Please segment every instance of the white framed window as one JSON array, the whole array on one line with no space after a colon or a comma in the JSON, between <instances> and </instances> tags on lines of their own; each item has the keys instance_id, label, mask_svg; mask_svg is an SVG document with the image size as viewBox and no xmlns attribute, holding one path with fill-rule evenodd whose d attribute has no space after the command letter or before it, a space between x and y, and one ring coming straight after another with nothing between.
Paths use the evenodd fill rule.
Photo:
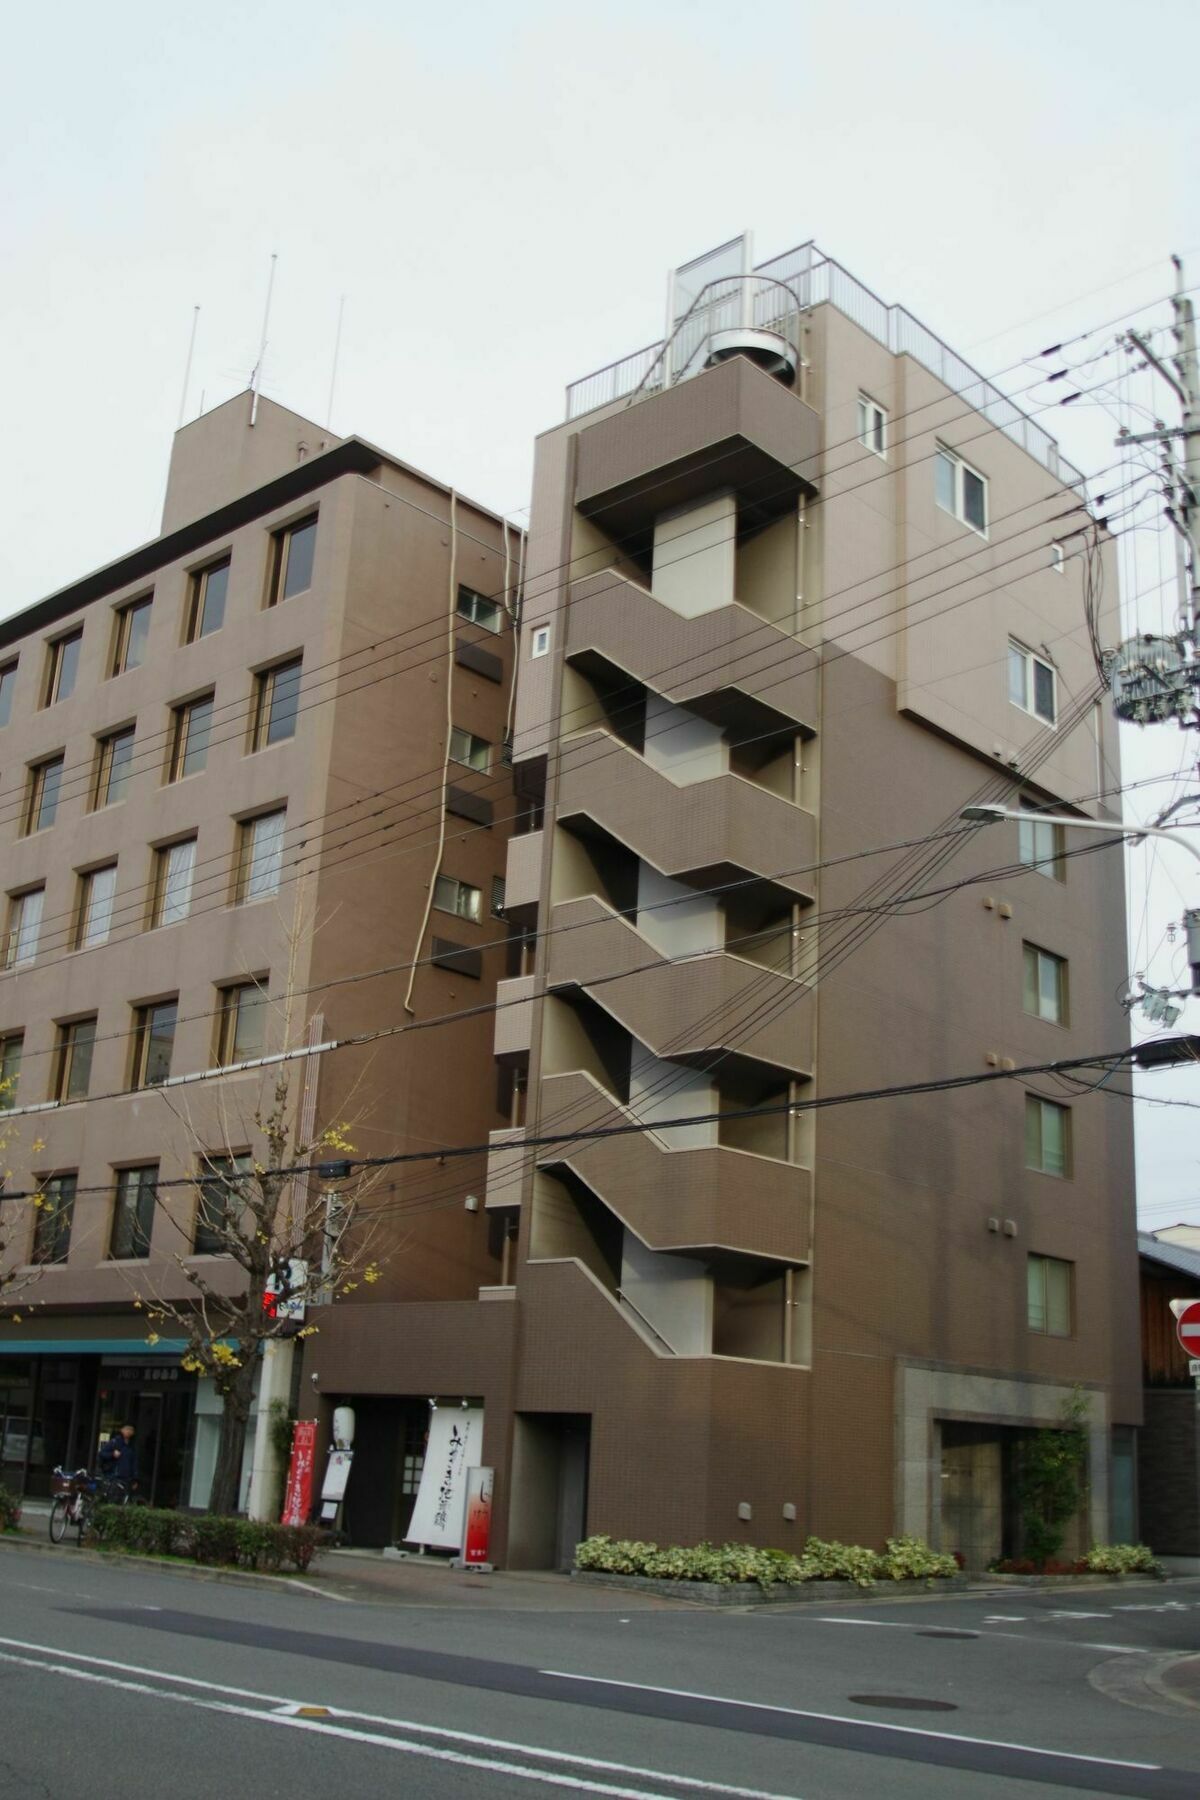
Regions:
<instances>
[{"instance_id":1,"label":"white framed window","mask_svg":"<svg viewBox=\"0 0 1200 1800\"><path fill-rule=\"evenodd\" d=\"M938 445L935 455L935 495L938 506L986 537L988 528L988 479L947 447Z\"/></svg>"},{"instance_id":2,"label":"white framed window","mask_svg":"<svg viewBox=\"0 0 1200 1800\"><path fill-rule=\"evenodd\" d=\"M503 618L503 609L499 604L474 590L460 585L457 592L456 611L459 616L494 633L500 633Z\"/></svg>"},{"instance_id":3,"label":"white framed window","mask_svg":"<svg viewBox=\"0 0 1200 1800\"><path fill-rule=\"evenodd\" d=\"M1050 548L1052 569L1061 574L1065 573L1065 550L1063 544L1058 541L1052 541Z\"/></svg>"},{"instance_id":4,"label":"white framed window","mask_svg":"<svg viewBox=\"0 0 1200 1800\"><path fill-rule=\"evenodd\" d=\"M434 892L434 907L476 923L480 922L482 914L482 894L480 889L450 876L440 875L436 878Z\"/></svg>"},{"instance_id":5,"label":"white framed window","mask_svg":"<svg viewBox=\"0 0 1200 1800\"><path fill-rule=\"evenodd\" d=\"M533 629L531 640L531 658L536 659L547 655L550 647L551 629L550 625L540 625Z\"/></svg>"},{"instance_id":6,"label":"white framed window","mask_svg":"<svg viewBox=\"0 0 1200 1800\"><path fill-rule=\"evenodd\" d=\"M1009 639L1008 676L1009 701L1052 727L1057 721L1057 677L1053 665L1016 640Z\"/></svg>"},{"instance_id":7,"label":"white framed window","mask_svg":"<svg viewBox=\"0 0 1200 1800\"><path fill-rule=\"evenodd\" d=\"M881 458L886 458L888 411L867 395L860 393L857 401L858 437L860 444Z\"/></svg>"},{"instance_id":8,"label":"white framed window","mask_svg":"<svg viewBox=\"0 0 1200 1800\"><path fill-rule=\"evenodd\" d=\"M193 837L159 849L155 853L150 925L151 930L180 922L189 916L197 840Z\"/></svg>"},{"instance_id":9,"label":"white framed window","mask_svg":"<svg viewBox=\"0 0 1200 1800\"><path fill-rule=\"evenodd\" d=\"M451 730L450 745L450 755L453 760L480 772L487 772L490 761L490 743L468 731L455 727Z\"/></svg>"},{"instance_id":10,"label":"white framed window","mask_svg":"<svg viewBox=\"0 0 1200 1800\"><path fill-rule=\"evenodd\" d=\"M1061 1337L1070 1337L1072 1328L1072 1264L1065 1260L1030 1254L1027 1266L1027 1321L1029 1330L1036 1333Z\"/></svg>"}]
</instances>

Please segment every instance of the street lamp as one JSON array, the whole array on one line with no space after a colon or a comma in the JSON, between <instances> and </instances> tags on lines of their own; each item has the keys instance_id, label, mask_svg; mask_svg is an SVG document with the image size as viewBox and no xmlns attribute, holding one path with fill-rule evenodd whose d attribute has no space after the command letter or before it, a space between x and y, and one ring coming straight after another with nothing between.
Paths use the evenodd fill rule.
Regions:
<instances>
[{"instance_id":1,"label":"street lamp","mask_svg":"<svg viewBox=\"0 0 1200 1800\"><path fill-rule=\"evenodd\" d=\"M993 823L1005 819L1045 823L1101 832L1135 841L1148 836L1164 838L1182 846L1200 863L1200 848L1179 830L1157 825L1143 825L1132 827L1075 815L1045 812L1030 808L1014 808L995 805L972 805L963 809L959 816L965 821L980 824ZM1200 907L1186 909L1184 916L1188 959L1192 975L1192 992L1200 995Z\"/></svg>"}]
</instances>

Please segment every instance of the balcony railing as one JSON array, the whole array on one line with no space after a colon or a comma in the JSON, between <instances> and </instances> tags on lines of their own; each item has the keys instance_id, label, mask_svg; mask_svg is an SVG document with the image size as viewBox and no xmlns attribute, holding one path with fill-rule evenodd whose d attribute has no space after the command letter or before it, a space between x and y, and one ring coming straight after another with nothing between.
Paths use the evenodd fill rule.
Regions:
<instances>
[{"instance_id":1,"label":"balcony railing","mask_svg":"<svg viewBox=\"0 0 1200 1800\"><path fill-rule=\"evenodd\" d=\"M755 327L782 331L796 315L824 302L832 305L894 354L908 354L1066 485L1082 485L1084 477L1061 453L1054 438L901 305L889 305L810 242L754 268L760 284L752 299ZM661 389L671 364L677 378L694 367L696 347L704 336L721 327L729 310L729 280L714 282L709 300L698 306L676 331L677 349L682 332L689 355L665 355L667 340L660 340L567 386L567 420L621 399L645 398Z\"/></svg>"}]
</instances>

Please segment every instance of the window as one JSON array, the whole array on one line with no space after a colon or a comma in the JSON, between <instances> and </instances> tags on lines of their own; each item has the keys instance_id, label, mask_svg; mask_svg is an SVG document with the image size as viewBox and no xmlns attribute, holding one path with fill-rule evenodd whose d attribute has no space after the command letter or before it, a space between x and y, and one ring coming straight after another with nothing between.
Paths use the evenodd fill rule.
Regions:
<instances>
[{"instance_id":1,"label":"window","mask_svg":"<svg viewBox=\"0 0 1200 1800\"><path fill-rule=\"evenodd\" d=\"M494 601L465 586L460 585L457 594L457 615L496 634L500 632L504 616L502 607Z\"/></svg>"},{"instance_id":2,"label":"window","mask_svg":"<svg viewBox=\"0 0 1200 1800\"><path fill-rule=\"evenodd\" d=\"M0 728L10 721L13 696L16 684L17 662L13 661L0 668Z\"/></svg>"},{"instance_id":3,"label":"window","mask_svg":"<svg viewBox=\"0 0 1200 1800\"><path fill-rule=\"evenodd\" d=\"M270 896L278 891L281 879L285 810L279 810L239 823L235 900L239 904Z\"/></svg>"},{"instance_id":4,"label":"window","mask_svg":"<svg viewBox=\"0 0 1200 1800\"><path fill-rule=\"evenodd\" d=\"M70 697L75 687L83 632L81 628L52 642L48 648L47 674L42 705L47 706Z\"/></svg>"},{"instance_id":5,"label":"window","mask_svg":"<svg viewBox=\"0 0 1200 1800\"><path fill-rule=\"evenodd\" d=\"M16 1104L23 1049L23 1034L19 1032L0 1035L0 1111L8 1110ZM4 1185L0 1179L0 1188Z\"/></svg>"},{"instance_id":6,"label":"window","mask_svg":"<svg viewBox=\"0 0 1200 1800\"><path fill-rule=\"evenodd\" d=\"M1009 698L1011 703L1051 725L1056 723L1056 674L1052 665L1015 640L1009 640Z\"/></svg>"},{"instance_id":7,"label":"window","mask_svg":"<svg viewBox=\"0 0 1200 1800\"><path fill-rule=\"evenodd\" d=\"M123 799L130 779L135 731L131 725L99 738L92 798L92 810L99 810Z\"/></svg>"},{"instance_id":8,"label":"window","mask_svg":"<svg viewBox=\"0 0 1200 1800\"><path fill-rule=\"evenodd\" d=\"M31 767L30 771L24 825L25 836L48 828L55 822L60 794L64 762L62 753Z\"/></svg>"},{"instance_id":9,"label":"window","mask_svg":"<svg viewBox=\"0 0 1200 1800\"><path fill-rule=\"evenodd\" d=\"M1051 567L1060 574L1065 573L1065 551L1062 542L1054 541L1050 545L1051 557Z\"/></svg>"},{"instance_id":10,"label":"window","mask_svg":"<svg viewBox=\"0 0 1200 1800\"><path fill-rule=\"evenodd\" d=\"M1065 880L1065 865L1062 860L1064 847L1063 826L1038 819L1036 811L1029 802L1022 801L1021 805L1027 816L1022 817L1018 824L1019 856L1020 863L1051 879Z\"/></svg>"},{"instance_id":11,"label":"window","mask_svg":"<svg viewBox=\"0 0 1200 1800\"><path fill-rule=\"evenodd\" d=\"M1066 1338L1071 1335L1072 1322L1071 1313L1072 1264L1065 1260L1030 1254L1027 1265L1027 1318L1029 1331Z\"/></svg>"},{"instance_id":12,"label":"window","mask_svg":"<svg viewBox=\"0 0 1200 1800\"><path fill-rule=\"evenodd\" d=\"M206 767L215 698L211 693L173 708L171 752L167 779L172 782L201 771Z\"/></svg>"},{"instance_id":13,"label":"window","mask_svg":"<svg viewBox=\"0 0 1200 1800\"><path fill-rule=\"evenodd\" d=\"M189 913L195 861L196 838L192 837L155 850L149 928L153 929L174 924L186 919Z\"/></svg>"},{"instance_id":14,"label":"window","mask_svg":"<svg viewBox=\"0 0 1200 1800\"><path fill-rule=\"evenodd\" d=\"M440 875L436 878L434 890L434 905L438 908L474 922L480 922L482 897L481 890L449 876Z\"/></svg>"},{"instance_id":15,"label":"window","mask_svg":"<svg viewBox=\"0 0 1200 1800\"><path fill-rule=\"evenodd\" d=\"M134 1038L131 1088L135 1089L162 1084L169 1076L177 1014L177 998L137 1007L134 1014Z\"/></svg>"},{"instance_id":16,"label":"window","mask_svg":"<svg viewBox=\"0 0 1200 1800\"><path fill-rule=\"evenodd\" d=\"M487 772L490 761L490 744L485 740L457 727L452 729L450 741L450 752L452 759L480 772Z\"/></svg>"},{"instance_id":17,"label":"window","mask_svg":"<svg viewBox=\"0 0 1200 1800\"><path fill-rule=\"evenodd\" d=\"M186 643L191 644L220 629L224 619L231 559L227 556L222 560L194 573L190 581L185 637Z\"/></svg>"},{"instance_id":18,"label":"window","mask_svg":"<svg viewBox=\"0 0 1200 1800\"><path fill-rule=\"evenodd\" d=\"M1070 1110L1066 1107L1027 1093L1025 1107L1026 1165L1030 1169L1064 1179L1070 1173Z\"/></svg>"},{"instance_id":19,"label":"window","mask_svg":"<svg viewBox=\"0 0 1200 1800\"><path fill-rule=\"evenodd\" d=\"M130 603L117 610L113 660L111 673L114 677L141 666L144 662L151 614L151 599L147 597Z\"/></svg>"},{"instance_id":20,"label":"window","mask_svg":"<svg viewBox=\"0 0 1200 1800\"><path fill-rule=\"evenodd\" d=\"M200 1180L194 1237L194 1253L199 1254L220 1254L228 1251L230 1226L244 1209L245 1201L240 1179L252 1169L250 1152L238 1152L231 1155L201 1156L199 1163Z\"/></svg>"},{"instance_id":21,"label":"window","mask_svg":"<svg viewBox=\"0 0 1200 1800\"><path fill-rule=\"evenodd\" d=\"M251 741L254 752L295 736L302 661L296 658L261 672L256 676Z\"/></svg>"},{"instance_id":22,"label":"window","mask_svg":"<svg viewBox=\"0 0 1200 1800\"><path fill-rule=\"evenodd\" d=\"M268 605L274 605L308 589L312 581L317 521L315 516L276 534L273 541L272 572Z\"/></svg>"},{"instance_id":23,"label":"window","mask_svg":"<svg viewBox=\"0 0 1200 1800\"><path fill-rule=\"evenodd\" d=\"M148 1258L152 1233L159 1168L157 1164L117 1170L116 1194L108 1255L113 1261Z\"/></svg>"},{"instance_id":24,"label":"window","mask_svg":"<svg viewBox=\"0 0 1200 1800\"><path fill-rule=\"evenodd\" d=\"M61 1103L84 1098L88 1093L97 1023L96 1015L59 1025L55 1068L53 1097Z\"/></svg>"},{"instance_id":25,"label":"window","mask_svg":"<svg viewBox=\"0 0 1200 1800\"><path fill-rule=\"evenodd\" d=\"M547 655L550 647L551 629L548 625L542 625L534 628L531 642L531 658L536 659Z\"/></svg>"},{"instance_id":26,"label":"window","mask_svg":"<svg viewBox=\"0 0 1200 1800\"><path fill-rule=\"evenodd\" d=\"M887 411L863 393L858 396L858 441L866 448L882 458L886 455L886 433Z\"/></svg>"},{"instance_id":27,"label":"window","mask_svg":"<svg viewBox=\"0 0 1200 1800\"><path fill-rule=\"evenodd\" d=\"M966 463L953 451L939 445L935 455L935 495L938 506L954 515L980 533L987 535L987 479Z\"/></svg>"},{"instance_id":28,"label":"window","mask_svg":"<svg viewBox=\"0 0 1200 1800\"><path fill-rule=\"evenodd\" d=\"M33 962L36 957L44 904L45 887L39 887L11 897L10 901L6 951L6 966L13 969Z\"/></svg>"},{"instance_id":29,"label":"window","mask_svg":"<svg viewBox=\"0 0 1200 1800\"><path fill-rule=\"evenodd\" d=\"M505 918L506 882L505 877L493 876L491 883L491 916L498 918Z\"/></svg>"},{"instance_id":30,"label":"window","mask_svg":"<svg viewBox=\"0 0 1200 1800\"><path fill-rule=\"evenodd\" d=\"M264 982L256 980L219 989L220 1003L217 1020L217 1066L224 1067L262 1056L264 1049L267 996Z\"/></svg>"},{"instance_id":31,"label":"window","mask_svg":"<svg viewBox=\"0 0 1200 1800\"><path fill-rule=\"evenodd\" d=\"M75 949L88 949L107 941L111 927L117 870L117 864L112 864L85 872L81 876Z\"/></svg>"},{"instance_id":32,"label":"window","mask_svg":"<svg viewBox=\"0 0 1200 1800\"><path fill-rule=\"evenodd\" d=\"M1067 961L1026 942L1024 946L1023 1003L1025 1012L1051 1022L1065 1025L1068 1021Z\"/></svg>"},{"instance_id":33,"label":"window","mask_svg":"<svg viewBox=\"0 0 1200 1800\"><path fill-rule=\"evenodd\" d=\"M31 1261L36 1264L47 1265L65 1263L68 1255L77 1178L76 1172L55 1174L39 1181L41 1205L37 1208Z\"/></svg>"}]
</instances>

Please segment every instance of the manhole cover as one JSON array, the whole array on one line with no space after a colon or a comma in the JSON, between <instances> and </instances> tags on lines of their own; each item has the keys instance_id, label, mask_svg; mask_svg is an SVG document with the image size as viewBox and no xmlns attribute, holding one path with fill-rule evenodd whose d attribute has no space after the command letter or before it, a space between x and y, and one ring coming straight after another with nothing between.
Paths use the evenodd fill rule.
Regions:
<instances>
[{"instance_id":1,"label":"manhole cover","mask_svg":"<svg viewBox=\"0 0 1200 1800\"><path fill-rule=\"evenodd\" d=\"M918 1631L915 1635L933 1638L942 1638L959 1640L968 1639L978 1639L979 1633L974 1631L945 1628L931 1628Z\"/></svg>"},{"instance_id":2,"label":"manhole cover","mask_svg":"<svg viewBox=\"0 0 1200 1800\"><path fill-rule=\"evenodd\" d=\"M946 1712L958 1710L955 1704L939 1700L895 1695L859 1694L848 1696L849 1702L873 1707L936 1712Z\"/></svg>"}]
</instances>

